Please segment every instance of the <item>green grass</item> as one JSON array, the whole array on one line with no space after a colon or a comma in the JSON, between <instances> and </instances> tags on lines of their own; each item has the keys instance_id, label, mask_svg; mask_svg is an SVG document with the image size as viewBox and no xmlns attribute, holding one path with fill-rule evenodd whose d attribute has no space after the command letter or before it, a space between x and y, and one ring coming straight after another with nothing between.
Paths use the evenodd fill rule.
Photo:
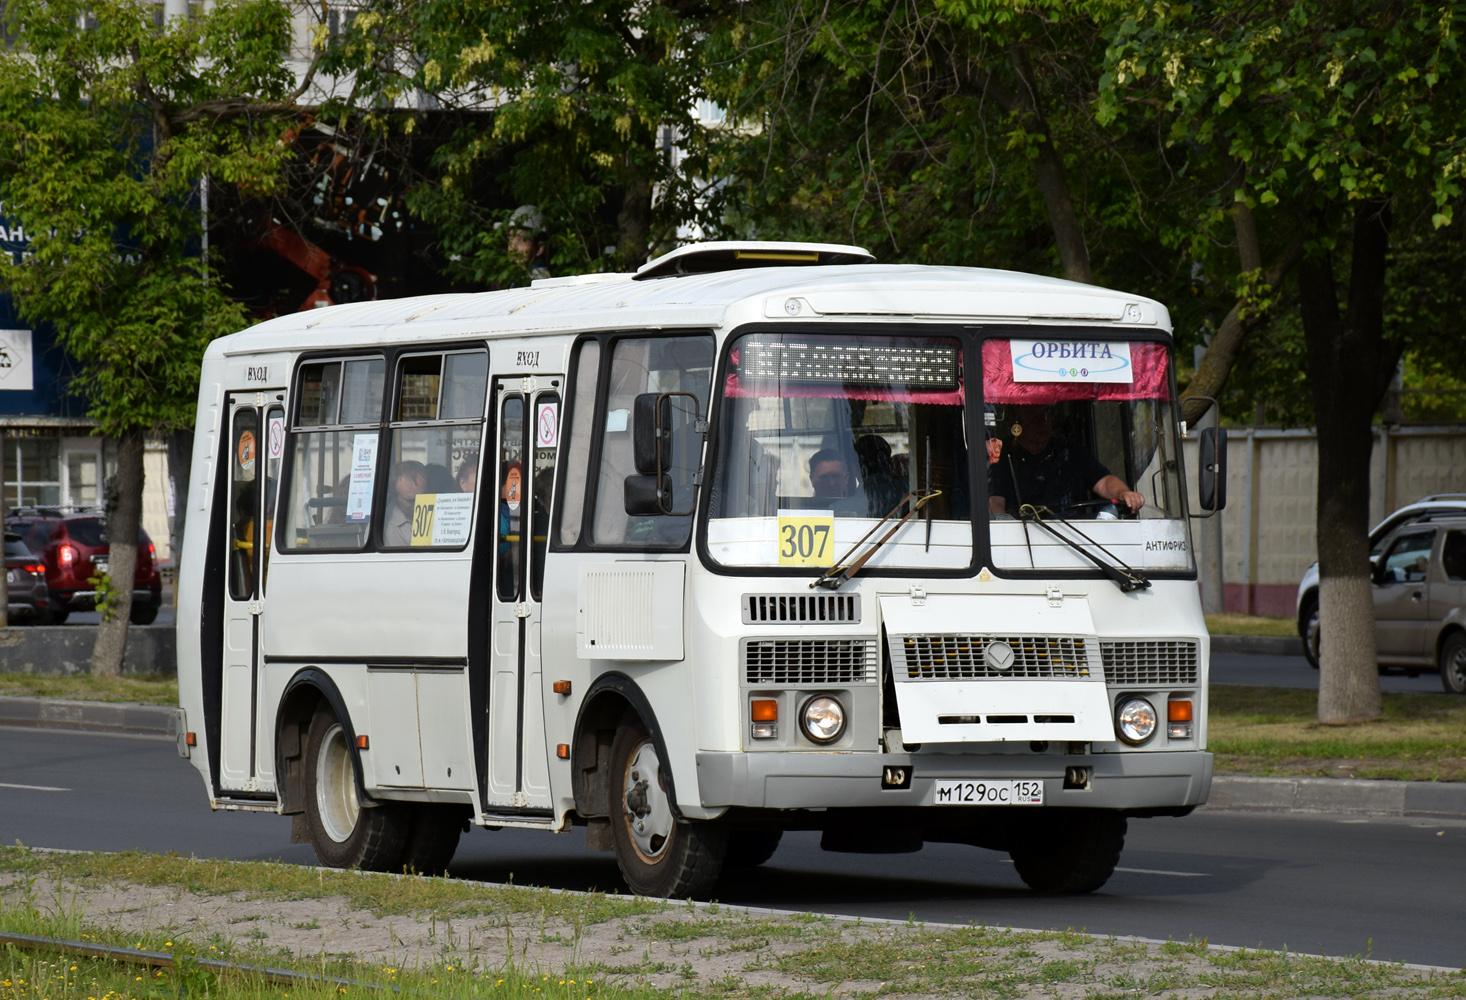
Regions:
<instances>
[{"instance_id":1,"label":"green grass","mask_svg":"<svg viewBox=\"0 0 1466 1000\"><path fill-rule=\"evenodd\" d=\"M88 675L55 676L32 674L0 673L0 696L5 696L110 702L122 702L152 705L176 706L178 702L178 687L176 677L165 675L133 675L118 677L95 677Z\"/></svg>"},{"instance_id":2,"label":"green grass","mask_svg":"<svg viewBox=\"0 0 1466 1000\"><path fill-rule=\"evenodd\" d=\"M1298 634L1297 623L1290 617L1274 617L1226 613L1205 615L1205 620L1209 632L1214 635L1234 635L1283 637L1296 638Z\"/></svg>"},{"instance_id":3,"label":"green grass","mask_svg":"<svg viewBox=\"0 0 1466 1000\"><path fill-rule=\"evenodd\" d=\"M1440 781L1466 781L1466 699L1424 694L1383 694L1383 719L1352 726L1322 726L1317 723L1317 694L1316 690L1214 685L1210 688L1209 749L1217 755L1216 772L1265 776L1313 776Z\"/></svg>"},{"instance_id":4,"label":"green grass","mask_svg":"<svg viewBox=\"0 0 1466 1000\"><path fill-rule=\"evenodd\" d=\"M791 917L761 917L735 911L670 910L703 932L669 962L633 961L617 969L596 961L545 969L528 960L485 962L444 948L414 960L256 953L247 947L192 939L155 926L93 926L78 904L45 907L29 888L0 895L0 928L21 933L161 952L178 956L175 968L158 968L77 956L61 950L32 951L0 945L0 1000L335 1000L360 998L538 1000L799 1000L837 996L965 998L1070 997L1089 999L1204 995L1246 1000L1296 996L1412 1000L1466 997L1466 977L1459 973L1423 973L1358 958L1331 960L1264 951L1220 951L1195 938L1155 945L1072 932L1022 932L978 926L952 930ZM744 956L742 965L719 963L728 935L747 925L764 926L769 938L797 944ZM350 980L345 986L323 981L277 984L255 971L211 969L197 964L200 958L287 969L301 974ZM652 928L644 915L620 918L638 953ZM140 924L149 918L135 910L129 915ZM412 941L402 940L404 954L413 954ZM798 933L782 934L784 925L797 925Z\"/></svg>"}]
</instances>

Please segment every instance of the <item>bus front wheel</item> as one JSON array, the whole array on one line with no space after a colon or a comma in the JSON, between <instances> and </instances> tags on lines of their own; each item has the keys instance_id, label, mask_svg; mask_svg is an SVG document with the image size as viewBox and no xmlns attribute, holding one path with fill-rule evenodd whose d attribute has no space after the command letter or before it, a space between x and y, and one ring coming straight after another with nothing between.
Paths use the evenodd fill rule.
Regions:
<instances>
[{"instance_id":1,"label":"bus front wheel","mask_svg":"<svg viewBox=\"0 0 1466 1000\"><path fill-rule=\"evenodd\" d=\"M711 891L721 873L729 834L720 823L678 820L674 814L664 774L667 765L661 761L654 739L638 719L621 724L612 743L612 777L609 808L616 861L632 893L659 898L702 896Z\"/></svg>"},{"instance_id":2,"label":"bus front wheel","mask_svg":"<svg viewBox=\"0 0 1466 1000\"><path fill-rule=\"evenodd\" d=\"M363 807L358 794L359 784L346 730L329 709L322 708L313 716L307 741L306 811L312 844L321 862L331 867L380 871L395 870L402 855L408 830L407 818L399 805L386 802L371 808Z\"/></svg>"},{"instance_id":3,"label":"bus front wheel","mask_svg":"<svg viewBox=\"0 0 1466 1000\"><path fill-rule=\"evenodd\" d=\"M1123 848L1127 825L1126 817L1121 813L1099 810L1065 810L1058 814L1044 817L1022 838L1021 845L1012 847L1009 852L1018 874L1031 889L1044 893L1085 893L1095 891L1105 884L1114 871Z\"/></svg>"}]
</instances>

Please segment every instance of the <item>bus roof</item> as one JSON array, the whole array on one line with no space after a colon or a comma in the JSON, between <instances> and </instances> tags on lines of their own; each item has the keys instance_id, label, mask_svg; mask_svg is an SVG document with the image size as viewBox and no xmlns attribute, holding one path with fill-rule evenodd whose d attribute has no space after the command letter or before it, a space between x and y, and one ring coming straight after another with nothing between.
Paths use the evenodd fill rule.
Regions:
<instances>
[{"instance_id":1,"label":"bus roof","mask_svg":"<svg viewBox=\"0 0 1466 1000\"><path fill-rule=\"evenodd\" d=\"M847 264L747 269L634 281L632 274L600 274L537 280L529 287L492 292L447 294L357 303L284 315L212 342L210 356L273 351L359 346L364 344L606 330L719 327L755 319L862 321L901 319L954 322L1128 324L1140 329L1170 333L1169 314L1163 305L1145 297L1049 277L991 269L911 265Z\"/></svg>"}]
</instances>

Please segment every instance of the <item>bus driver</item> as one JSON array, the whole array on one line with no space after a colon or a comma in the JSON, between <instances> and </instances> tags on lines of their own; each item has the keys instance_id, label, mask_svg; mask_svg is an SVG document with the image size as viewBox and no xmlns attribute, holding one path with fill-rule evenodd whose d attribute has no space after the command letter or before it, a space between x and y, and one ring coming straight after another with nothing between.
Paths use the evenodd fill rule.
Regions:
<instances>
[{"instance_id":1,"label":"bus driver","mask_svg":"<svg viewBox=\"0 0 1466 1000\"><path fill-rule=\"evenodd\" d=\"M1012 432L1016 446L1003 455L999 444L999 459L990 467L990 514L1004 514L1026 505L1051 508L1056 511L1091 501L1091 496L1122 503L1134 514L1145 504L1145 498L1107 470L1089 450L1054 433L1052 409L1046 405L1021 405L1016 407Z\"/></svg>"}]
</instances>

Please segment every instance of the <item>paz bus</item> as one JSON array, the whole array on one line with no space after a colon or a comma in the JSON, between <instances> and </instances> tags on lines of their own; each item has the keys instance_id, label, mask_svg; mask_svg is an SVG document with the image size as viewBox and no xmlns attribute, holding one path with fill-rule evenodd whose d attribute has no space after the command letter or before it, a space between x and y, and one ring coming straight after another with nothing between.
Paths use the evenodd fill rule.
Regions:
<instances>
[{"instance_id":1,"label":"paz bus","mask_svg":"<svg viewBox=\"0 0 1466 1000\"><path fill-rule=\"evenodd\" d=\"M282 813L327 866L441 873L470 828L583 829L588 850L612 851L631 891L661 897L708 894L722 872L768 861L785 830L818 831L825 850L896 853L942 841L1007 852L1027 885L1040 892L1093 891L1114 871L1130 818L1183 816L1207 799L1213 766L1205 745L1208 649L1188 520L1222 505L1215 432L1203 432L1196 516L1189 509L1168 311L1149 298L1043 277L971 268L880 265L861 247L790 243L707 243L684 246L630 273L547 278L520 289L351 304L279 317L211 343L202 366L179 604L180 748L203 776L212 808Z\"/></svg>"}]
</instances>

